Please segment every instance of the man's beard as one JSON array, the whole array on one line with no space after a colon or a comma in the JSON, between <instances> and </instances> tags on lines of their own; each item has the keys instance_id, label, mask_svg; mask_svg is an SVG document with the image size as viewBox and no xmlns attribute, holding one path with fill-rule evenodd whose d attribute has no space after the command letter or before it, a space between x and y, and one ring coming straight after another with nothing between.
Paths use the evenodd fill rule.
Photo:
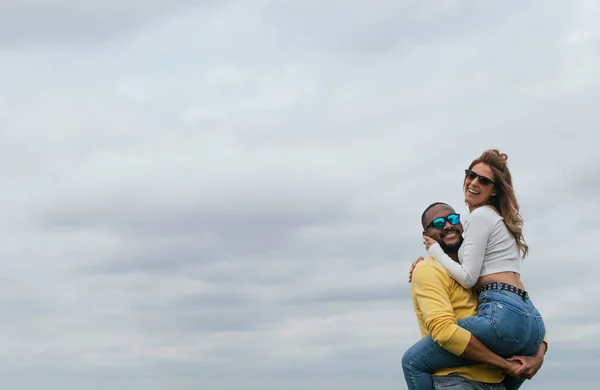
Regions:
<instances>
[{"instance_id":1,"label":"man's beard","mask_svg":"<svg viewBox=\"0 0 600 390\"><path fill-rule=\"evenodd\" d=\"M446 231L443 234L439 243L441 247L446 253L451 252L457 252L461 245L463 241L463 238L459 231L454 229L450 229ZM457 243L453 244L446 244L443 239L445 235L446 235L451 232L455 232L458 236L459 239Z\"/></svg>"}]
</instances>

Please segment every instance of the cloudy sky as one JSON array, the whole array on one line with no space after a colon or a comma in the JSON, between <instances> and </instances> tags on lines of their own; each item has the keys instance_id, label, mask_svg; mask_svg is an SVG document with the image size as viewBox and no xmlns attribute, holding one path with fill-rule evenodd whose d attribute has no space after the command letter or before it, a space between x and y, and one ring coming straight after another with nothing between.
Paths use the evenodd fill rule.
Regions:
<instances>
[{"instance_id":1,"label":"cloudy sky","mask_svg":"<svg viewBox=\"0 0 600 390\"><path fill-rule=\"evenodd\" d=\"M509 154L531 252L522 270L524 282L546 320L551 346L542 370L527 389L596 389L600 354L600 283L596 244L600 241L600 168L598 148L600 121L600 5L594 1L505 1L501 2L389 0L346 1L117 0L3 0L0 4L0 99L1 207L0 382L5 389L172 390L405 389L400 365L401 353L419 338L406 275L411 261L425 253L420 238L419 214L432 201L447 201L466 214L460 193L464 167L485 149L495 147Z\"/></svg>"}]
</instances>

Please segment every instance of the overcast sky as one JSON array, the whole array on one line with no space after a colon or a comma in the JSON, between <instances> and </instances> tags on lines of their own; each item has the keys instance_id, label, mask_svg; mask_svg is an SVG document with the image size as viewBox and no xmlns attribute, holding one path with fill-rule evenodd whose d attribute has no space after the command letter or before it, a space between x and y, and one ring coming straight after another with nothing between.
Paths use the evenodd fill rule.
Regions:
<instances>
[{"instance_id":1,"label":"overcast sky","mask_svg":"<svg viewBox=\"0 0 600 390\"><path fill-rule=\"evenodd\" d=\"M0 383L5 389L222 390L312 390L404 389L400 357L419 337L406 276L411 262L425 252L421 242L420 213L433 201L446 201L467 215L461 194L463 169L486 148L498 148L508 154L531 251L523 267L523 281L544 316L551 344L543 369L524 389L597 389L600 360L600 262L596 246L600 240L600 4L594 1L369 1L319 1L65 0L61 1L3 0L0 4L0 150L1 206Z\"/></svg>"}]
</instances>

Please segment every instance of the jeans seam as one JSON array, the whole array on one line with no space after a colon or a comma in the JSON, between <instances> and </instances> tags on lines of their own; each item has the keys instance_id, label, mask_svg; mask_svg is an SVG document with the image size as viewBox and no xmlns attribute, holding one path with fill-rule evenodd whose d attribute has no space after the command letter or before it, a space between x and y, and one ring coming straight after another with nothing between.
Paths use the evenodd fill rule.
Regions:
<instances>
[{"instance_id":1,"label":"jeans seam","mask_svg":"<svg viewBox=\"0 0 600 390\"><path fill-rule=\"evenodd\" d=\"M412 371L418 371L419 367L415 366L415 361L420 361L422 357L428 354L432 351L438 348L436 343L432 347L425 350L411 358L409 363L408 364L408 369L409 369L411 373L410 378L412 383L415 388L418 388L418 384L417 380L413 374L412 376Z\"/></svg>"},{"instance_id":2,"label":"jeans seam","mask_svg":"<svg viewBox=\"0 0 600 390\"><path fill-rule=\"evenodd\" d=\"M428 354L433 350L437 349L437 345L434 345L430 348L429 348L414 356L413 360L412 358L409 364L412 367L410 368L414 368L413 362L417 360L421 360L422 357Z\"/></svg>"},{"instance_id":3,"label":"jeans seam","mask_svg":"<svg viewBox=\"0 0 600 390\"><path fill-rule=\"evenodd\" d=\"M526 314L527 318L528 332L527 336L527 340L531 340L531 337L533 329L533 324L532 317L530 313L528 313Z\"/></svg>"},{"instance_id":4,"label":"jeans seam","mask_svg":"<svg viewBox=\"0 0 600 390\"><path fill-rule=\"evenodd\" d=\"M538 336L536 340L536 346L538 346L542 344L545 336L545 325L543 328L542 323L543 321L541 315L537 315L533 316L534 320L538 330Z\"/></svg>"}]
</instances>

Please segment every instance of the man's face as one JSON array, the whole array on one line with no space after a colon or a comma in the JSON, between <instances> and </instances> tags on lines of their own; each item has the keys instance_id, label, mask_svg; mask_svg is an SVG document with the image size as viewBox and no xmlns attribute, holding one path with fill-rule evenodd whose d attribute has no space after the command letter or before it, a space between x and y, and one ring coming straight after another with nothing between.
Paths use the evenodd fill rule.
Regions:
<instances>
[{"instance_id":1,"label":"man's face","mask_svg":"<svg viewBox=\"0 0 600 390\"><path fill-rule=\"evenodd\" d=\"M439 243L443 250L455 251L459 248L463 240L462 236L463 228L462 223L458 223L457 225L452 225L446 220L445 224L441 230L434 228L430 223L437 218L447 217L447 216L456 212L454 210L445 205L436 205L429 210L426 214L426 226L429 225L425 231L429 236Z\"/></svg>"}]
</instances>

